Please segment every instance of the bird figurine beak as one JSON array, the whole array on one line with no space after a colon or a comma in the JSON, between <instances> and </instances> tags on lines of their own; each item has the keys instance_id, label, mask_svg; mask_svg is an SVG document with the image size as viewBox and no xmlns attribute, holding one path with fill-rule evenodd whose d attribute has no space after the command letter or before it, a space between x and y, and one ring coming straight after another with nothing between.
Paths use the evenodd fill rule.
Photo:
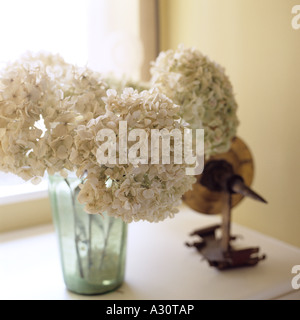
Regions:
<instances>
[{"instance_id":1,"label":"bird figurine beak","mask_svg":"<svg viewBox=\"0 0 300 320\"><path fill-rule=\"evenodd\" d=\"M234 176L234 177L230 179L229 185L229 189L230 189L232 193L237 193L250 198L267 204L267 202L263 197L259 195L247 186L245 184L243 179L239 176Z\"/></svg>"}]
</instances>

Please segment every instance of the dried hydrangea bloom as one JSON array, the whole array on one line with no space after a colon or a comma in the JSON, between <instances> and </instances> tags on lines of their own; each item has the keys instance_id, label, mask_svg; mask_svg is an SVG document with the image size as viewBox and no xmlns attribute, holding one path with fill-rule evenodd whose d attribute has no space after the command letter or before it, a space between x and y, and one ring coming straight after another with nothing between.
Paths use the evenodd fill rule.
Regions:
<instances>
[{"instance_id":1,"label":"dried hydrangea bloom","mask_svg":"<svg viewBox=\"0 0 300 320\"><path fill-rule=\"evenodd\" d=\"M14 173L27 180L36 175L42 175L44 170L34 159L32 152L38 140L44 132L36 126L36 122L40 120L41 106L47 107L52 105L52 102L58 100L57 93L55 90L55 84L48 76L40 74L40 69L33 70L28 66L21 64L14 64L7 67L1 75L0 84L0 126L2 133L2 138L0 144L0 167L2 171Z\"/></svg>"},{"instance_id":2,"label":"dried hydrangea bloom","mask_svg":"<svg viewBox=\"0 0 300 320\"><path fill-rule=\"evenodd\" d=\"M43 108L43 113L42 115L46 123L45 124L47 128L47 120L50 122L54 122L58 116L59 112L72 111L81 115L81 121L89 121L91 118L96 117L105 112L104 104L101 98L105 95L108 88L101 75L87 68L82 68L65 62L63 58L58 55L40 53L36 55L27 55L15 63L17 67L21 65L26 66L32 70L39 71L40 74L49 78L55 83L55 89L60 99L59 101L63 101L63 105L54 105L52 109L47 109Z\"/></svg>"},{"instance_id":3,"label":"dried hydrangea bloom","mask_svg":"<svg viewBox=\"0 0 300 320\"><path fill-rule=\"evenodd\" d=\"M157 222L173 216L178 211L177 207L183 194L190 189L195 181L194 177L186 175L186 165L173 164L173 152L171 152L171 163L167 165L159 164L152 164L150 159L151 153L149 152L146 159L148 164L134 163L121 164L119 160L114 164L103 164L99 159L99 148L102 144L99 135L102 129L110 129L118 136L121 121L127 121L127 135L129 136L133 129L144 129L149 136L152 129L166 129L170 131L176 129L183 133L184 128L178 119L178 106L174 105L172 101L156 90L139 92L127 87L120 96L115 90L107 90L107 96L104 100L106 105L106 114L90 121L87 125L83 125L78 127L75 139L75 146L72 151L70 160L78 166L77 175L81 176L85 173L86 175L79 194L78 200L86 205L86 211L90 213L100 213L106 211L109 215L122 218L126 222L145 220L152 222ZM137 142L132 140L128 145L128 151ZM116 160L120 157L117 147ZM150 139L142 141L148 144Z\"/></svg>"},{"instance_id":4,"label":"dried hydrangea bloom","mask_svg":"<svg viewBox=\"0 0 300 320\"><path fill-rule=\"evenodd\" d=\"M43 176L46 170L51 174L67 169L72 171L73 165L68 159L73 142L74 130L78 125L86 123L91 119L105 113L104 104L101 98L105 95L107 87L96 74L87 69L82 70L64 62L59 56L40 54L35 56L28 55L6 67L2 72L0 78L0 169L5 172L11 172L21 177L25 180L29 180L38 176ZM39 181L34 178L34 182Z\"/></svg>"},{"instance_id":5,"label":"dried hydrangea bloom","mask_svg":"<svg viewBox=\"0 0 300 320\"><path fill-rule=\"evenodd\" d=\"M169 50L161 53L152 65L151 71L152 77L151 81L153 85L159 89L177 104L181 106L180 113L183 119L189 123L193 129L201 128L205 128L205 153L207 158L211 155L228 151L232 139L235 135L238 124L237 114L236 116L237 104L233 92L232 86L222 67L208 59L197 50L193 48L185 48L181 45L175 50Z\"/></svg>"}]
</instances>

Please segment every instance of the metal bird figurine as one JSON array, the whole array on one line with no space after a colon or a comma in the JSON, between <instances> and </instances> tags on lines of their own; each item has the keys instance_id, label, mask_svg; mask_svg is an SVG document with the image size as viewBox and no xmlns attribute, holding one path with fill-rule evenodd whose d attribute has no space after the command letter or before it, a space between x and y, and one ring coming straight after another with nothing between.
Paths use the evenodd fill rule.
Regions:
<instances>
[{"instance_id":1,"label":"metal bird figurine","mask_svg":"<svg viewBox=\"0 0 300 320\"><path fill-rule=\"evenodd\" d=\"M230 234L231 224L231 209L235 205L244 197L249 197L260 202L267 203L264 199L249 187L253 179L253 162L251 154L248 148L240 138L234 138L230 152L216 156L210 159L205 165L203 173L197 177L197 182L194 186L193 190L185 194L183 199L187 205L199 212L209 214L222 213L222 223L206 228L194 231L191 235L201 237L200 241L185 245L196 248L211 265L221 270L231 268L256 265L259 261L265 259L266 255L258 256L259 247L235 250L230 243L237 238ZM217 236L216 231L221 228L221 238Z\"/></svg>"}]
</instances>

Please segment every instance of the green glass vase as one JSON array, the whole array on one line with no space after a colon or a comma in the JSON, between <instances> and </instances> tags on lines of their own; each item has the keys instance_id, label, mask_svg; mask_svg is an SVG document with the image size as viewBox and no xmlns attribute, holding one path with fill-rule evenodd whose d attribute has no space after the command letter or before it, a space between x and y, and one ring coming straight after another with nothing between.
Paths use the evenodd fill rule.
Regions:
<instances>
[{"instance_id":1,"label":"green glass vase","mask_svg":"<svg viewBox=\"0 0 300 320\"><path fill-rule=\"evenodd\" d=\"M80 190L79 186L81 182L76 176L72 176L65 179L59 175L49 176L49 193L52 210L53 220L58 238L59 247L61 262L65 285L69 290L78 294L91 295L102 294L116 289L123 283L124 279L126 255L127 225L120 219L110 217L105 213L95 215L87 214L84 210L84 206L77 201L77 197Z\"/></svg>"}]
</instances>

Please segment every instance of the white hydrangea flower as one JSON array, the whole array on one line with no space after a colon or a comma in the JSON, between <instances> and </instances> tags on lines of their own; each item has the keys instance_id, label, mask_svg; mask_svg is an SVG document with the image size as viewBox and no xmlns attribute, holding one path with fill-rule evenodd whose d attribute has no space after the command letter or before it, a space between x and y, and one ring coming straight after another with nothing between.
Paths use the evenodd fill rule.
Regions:
<instances>
[{"instance_id":1,"label":"white hydrangea flower","mask_svg":"<svg viewBox=\"0 0 300 320\"><path fill-rule=\"evenodd\" d=\"M72 171L73 165L68 159L73 142L74 130L78 125L83 124L105 112L104 103L101 98L105 95L107 87L102 81L100 76L87 69L80 69L64 61L61 57L54 55L39 54L35 56L29 54L9 65L3 70L0 76L0 132L1 136L0 147L0 170L13 173L26 180L44 175L46 170L51 174L67 169ZM34 182L39 180L34 178Z\"/></svg>"},{"instance_id":2,"label":"white hydrangea flower","mask_svg":"<svg viewBox=\"0 0 300 320\"><path fill-rule=\"evenodd\" d=\"M104 100L106 105L106 114L79 127L75 139L75 146L72 151L71 160L78 166L77 175L81 176L87 173L78 198L80 202L86 204L86 211L90 213L108 212L109 215L122 218L126 222L145 220L152 222L157 222L173 216L178 211L176 207L180 204L182 195L191 188L195 181L194 177L185 174L186 165L177 165L172 162L168 165L156 164L151 164L150 151L148 155L148 164L140 164L134 165L128 162L128 164L104 165L99 164L97 154L100 143L97 138L101 129L111 128L118 135L120 121L127 121L128 136L132 129L140 128L150 134L151 129L180 129L183 134L184 127L178 120L178 106L174 105L172 101L156 90L139 92L127 87L120 96L115 90L107 90L107 96ZM136 141L128 144L128 150Z\"/></svg>"},{"instance_id":3,"label":"white hydrangea flower","mask_svg":"<svg viewBox=\"0 0 300 320\"><path fill-rule=\"evenodd\" d=\"M190 124L192 129L205 128L205 153L207 158L211 155L228 151L230 147L232 138L236 135L236 130L239 122L236 115L237 105L233 92L232 86L222 67L210 60L197 50L193 48L185 48L181 45L175 50L169 50L165 52L161 52L156 60L152 65L151 71L152 77L151 81L153 86L157 88L180 106L180 116Z\"/></svg>"}]
</instances>

